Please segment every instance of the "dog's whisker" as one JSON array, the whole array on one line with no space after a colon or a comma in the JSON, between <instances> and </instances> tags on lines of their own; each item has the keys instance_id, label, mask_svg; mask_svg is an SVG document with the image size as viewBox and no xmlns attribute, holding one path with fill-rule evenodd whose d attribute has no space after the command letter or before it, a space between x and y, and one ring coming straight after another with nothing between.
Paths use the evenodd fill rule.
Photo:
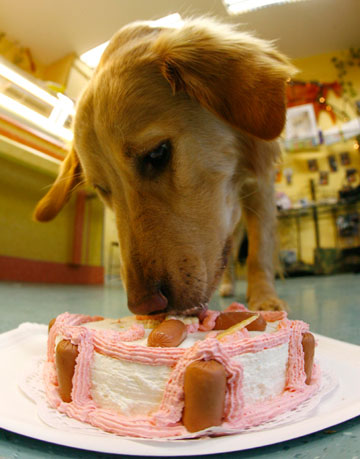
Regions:
<instances>
[{"instance_id":1,"label":"dog's whisker","mask_svg":"<svg viewBox=\"0 0 360 459\"><path fill-rule=\"evenodd\" d=\"M258 193L259 192L258 190L254 190L254 191L247 193L249 194L243 194L245 195L240 194L239 198L240 200L245 199L254 195Z\"/></svg>"},{"instance_id":2,"label":"dog's whisker","mask_svg":"<svg viewBox=\"0 0 360 459\"><path fill-rule=\"evenodd\" d=\"M262 221L263 219L262 215L257 211L253 208L245 205L243 205L243 209L244 208L248 210L252 213L256 215L259 219L259 221Z\"/></svg>"},{"instance_id":3,"label":"dog's whisker","mask_svg":"<svg viewBox=\"0 0 360 459\"><path fill-rule=\"evenodd\" d=\"M189 273L186 275L187 279L190 279L195 280L199 283L207 284L207 282Z\"/></svg>"}]
</instances>

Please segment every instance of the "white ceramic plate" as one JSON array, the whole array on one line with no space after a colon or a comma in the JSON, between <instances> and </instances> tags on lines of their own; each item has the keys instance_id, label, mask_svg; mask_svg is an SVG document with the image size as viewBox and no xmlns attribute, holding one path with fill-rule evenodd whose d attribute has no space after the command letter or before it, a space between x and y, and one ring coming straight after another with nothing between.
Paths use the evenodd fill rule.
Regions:
<instances>
[{"instance_id":1,"label":"white ceramic plate","mask_svg":"<svg viewBox=\"0 0 360 459\"><path fill-rule=\"evenodd\" d=\"M360 379L360 347L318 335L317 358L336 373L340 382L336 390L324 399L312 414L301 421L258 432L245 432L241 434L201 440L184 440L159 442L146 440L130 440L119 437L103 438L62 431L49 427L38 418L36 405L21 392L17 385L17 380L21 378L24 367L30 359L45 352L47 336L47 326L23 323L19 328L0 335L0 358L2 373L0 384L1 401L0 406L0 427L33 438L62 445L99 452L147 456L179 456L221 453L243 450L272 444L292 439L312 433L350 419L360 414L360 394L357 383Z\"/></svg>"}]
</instances>

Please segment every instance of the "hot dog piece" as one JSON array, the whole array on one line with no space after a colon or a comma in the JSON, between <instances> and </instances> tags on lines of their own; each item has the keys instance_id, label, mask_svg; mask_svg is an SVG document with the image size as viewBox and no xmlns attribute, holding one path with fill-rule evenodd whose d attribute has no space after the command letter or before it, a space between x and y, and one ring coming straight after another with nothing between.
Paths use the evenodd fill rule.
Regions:
<instances>
[{"instance_id":1,"label":"hot dog piece","mask_svg":"<svg viewBox=\"0 0 360 459\"><path fill-rule=\"evenodd\" d=\"M50 333L50 331L56 320L56 318L52 318L54 319L51 319L48 325L48 333Z\"/></svg>"},{"instance_id":2,"label":"hot dog piece","mask_svg":"<svg viewBox=\"0 0 360 459\"><path fill-rule=\"evenodd\" d=\"M306 384L310 385L311 381L312 371L314 358L315 348L315 338L309 331L303 334L302 342L302 346L304 354L304 368L306 375Z\"/></svg>"},{"instance_id":3,"label":"hot dog piece","mask_svg":"<svg viewBox=\"0 0 360 459\"><path fill-rule=\"evenodd\" d=\"M234 312L221 312L217 318L215 324L214 330L225 330L242 321L256 314L255 313L246 311L238 311ZM260 313L258 318L245 327L250 331L264 331L266 327L266 322Z\"/></svg>"},{"instance_id":4,"label":"hot dog piece","mask_svg":"<svg viewBox=\"0 0 360 459\"><path fill-rule=\"evenodd\" d=\"M189 432L194 432L202 430L212 426L216 426L222 424L226 389L226 374L223 365L215 360L207 361L195 361L188 366L185 373L184 388L184 396L185 400L184 409L182 420L184 425Z\"/></svg>"},{"instance_id":5,"label":"hot dog piece","mask_svg":"<svg viewBox=\"0 0 360 459\"><path fill-rule=\"evenodd\" d=\"M56 350L56 366L59 389L60 396L63 401L68 403L72 401L71 395L72 389L72 382L76 361L78 354L78 346L73 344L68 340L63 340L58 343Z\"/></svg>"},{"instance_id":6,"label":"hot dog piece","mask_svg":"<svg viewBox=\"0 0 360 459\"><path fill-rule=\"evenodd\" d=\"M182 321L174 319L170 319L164 321L158 326L152 330L148 337L148 341L147 343L149 347L175 347L182 343L187 335L187 330L186 326Z\"/></svg>"}]
</instances>

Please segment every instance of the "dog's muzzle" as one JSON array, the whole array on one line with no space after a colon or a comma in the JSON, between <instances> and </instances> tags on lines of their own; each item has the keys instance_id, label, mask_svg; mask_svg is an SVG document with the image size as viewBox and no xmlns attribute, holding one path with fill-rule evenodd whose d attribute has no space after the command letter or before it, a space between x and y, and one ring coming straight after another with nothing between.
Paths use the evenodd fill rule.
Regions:
<instances>
[{"instance_id":1,"label":"dog's muzzle","mask_svg":"<svg viewBox=\"0 0 360 459\"><path fill-rule=\"evenodd\" d=\"M168 304L168 299L160 292L158 292L145 298L138 303L134 304L128 302L128 307L131 312L135 314L142 315L147 315L157 313L165 312Z\"/></svg>"},{"instance_id":2,"label":"dog's muzzle","mask_svg":"<svg viewBox=\"0 0 360 459\"><path fill-rule=\"evenodd\" d=\"M128 302L128 307L131 312L138 315L149 315L161 313L166 313L172 315L177 315L198 316L200 320L204 317L208 308L207 304L201 304L195 307L184 309L175 309L169 305L168 299L164 295L161 291L144 298L141 302L135 303Z\"/></svg>"}]
</instances>

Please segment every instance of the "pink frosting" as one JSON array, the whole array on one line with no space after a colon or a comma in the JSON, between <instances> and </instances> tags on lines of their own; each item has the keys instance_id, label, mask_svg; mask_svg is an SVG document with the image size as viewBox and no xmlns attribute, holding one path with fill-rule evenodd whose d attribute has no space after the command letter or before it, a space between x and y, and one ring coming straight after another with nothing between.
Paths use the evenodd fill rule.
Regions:
<instances>
[{"instance_id":1,"label":"pink frosting","mask_svg":"<svg viewBox=\"0 0 360 459\"><path fill-rule=\"evenodd\" d=\"M289 342L289 350L288 367L286 389L290 391L303 391L305 384L306 376L304 368L304 355L302 347L302 340L303 334L309 330L309 325L301 321L288 321L290 324L290 328L292 331ZM286 326L285 322L281 322L280 325L282 327Z\"/></svg>"},{"instance_id":2,"label":"pink frosting","mask_svg":"<svg viewBox=\"0 0 360 459\"><path fill-rule=\"evenodd\" d=\"M88 322L97 321L103 317L97 316L89 316L78 314L72 314L65 312L57 317L55 322L51 328L48 339L48 353L47 357L49 361L54 361L54 354L55 340L57 335L61 334L61 330L70 326L77 326Z\"/></svg>"},{"instance_id":3,"label":"pink frosting","mask_svg":"<svg viewBox=\"0 0 360 459\"><path fill-rule=\"evenodd\" d=\"M116 345L119 341L124 342L129 342L139 340L145 336L145 330L143 324L133 324L131 327L123 331L109 330L97 330L96 336L100 339L101 337L108 342L110 346Z\"/></svg>"},{"instance_id":4,"label":"pink frosting","mask_svg":"<svg viewBox=\"0 0 360 459\"><path fill-rule=\"evenodd\" d=\"M219 311L209 310L207 310L204 318L202 322L199 326L199 330L202 331L209 331L214 329L216 320L220 313Z\"/></svg>"},{"instance_id":5,"label":"pink frosting","mask_svg":"<svg viewBox=\"0 0 360 459\"><path fill-rule=\"evenodd\" d=\"M235 337L237 340L241 339L241 340L252 337L251 336L250 333L247 329L248 328L244 328L242 329L237 331L232 334L227 335L222 338L222 342L228 344L232 345ZM217 333L220 334L221 332Z\"/></svg>"},{"instance_id":6,"label":"pink frosting","mask_svg":"<svg viewBox=\"0 0 360 459\"><path fill-rule=\"evenodd\" d=\"M186 325L187 329L187 333L189 334L197 332L199 329L199 324L197 321L196 323L188 324Z\"/></svg>"},{"instance_id":7,"label":"pink frosting","mask_svg":"<svg viewBox=\"0 0 360 459\"><path fill-rule=\"evenodd\" d=\"M186 436L197 437L197 433L189 434L181 422L184 400L183 387L185 370L192 361L214 359L223 364L227 377L227 390L225 402L223 427L236 432L269 420L279 414L292 409L308 398L318 389L320 381L320 372L318 367L314 365L312 382L309 386L305 384L305 374L303 366L302 335L310 327L302 321L292 321L282 317L277 333L267 333L253 337L245 330L235 333L220 342L216 337L216 332L210 332L205 340L196 342L191 348L149 348L127 342L143 336L143 327L136 325L125 331L103 330L94 330L79 326L94 319L90 317L65 313L58 317L49 335L48 344L48 359L44 368L44 378L47 397L51 405L67 415L91 424L104 430L120 435L149 438L160 438ZM158 410L150 415L128 417L97 406L91 397L91 362L95 351L113 358L151 365L165 365L173 367ZM286 389L282 394L264 402L245 407L242 389L243 371L241 363L232 358L236 355L268 349L279 346L289 342L289 353ZM57 333L78 346L79 353L73 379L72 403L64 403L59 396L56 371L54 362L55 340ZM212 311L207 313L202 325L211 331L219 312ZM243 306L233 302L230 310L245 310Z\"/></svg>"},{"instance_id":8,"label":"pink frosting","mask_svg":"<svg viewBox=\"0 0 360 459\"><path fill-rule=\"evenodd\" d=\"M287 313L284 311L259 311L265 321L270 322L279 321L287 318Z\"/></svg>"},{"instance_id":9,"label":"pink frosting","mask_svg":"<svg viewBox=\"0 0 360 459\"><path fill-rule=\"evenodd\" d=\"M243 304L236 302L232 302L225 310L225 312L235 312L244 311L248 311L248 310Z\"/></svg>"}]
</instances>

